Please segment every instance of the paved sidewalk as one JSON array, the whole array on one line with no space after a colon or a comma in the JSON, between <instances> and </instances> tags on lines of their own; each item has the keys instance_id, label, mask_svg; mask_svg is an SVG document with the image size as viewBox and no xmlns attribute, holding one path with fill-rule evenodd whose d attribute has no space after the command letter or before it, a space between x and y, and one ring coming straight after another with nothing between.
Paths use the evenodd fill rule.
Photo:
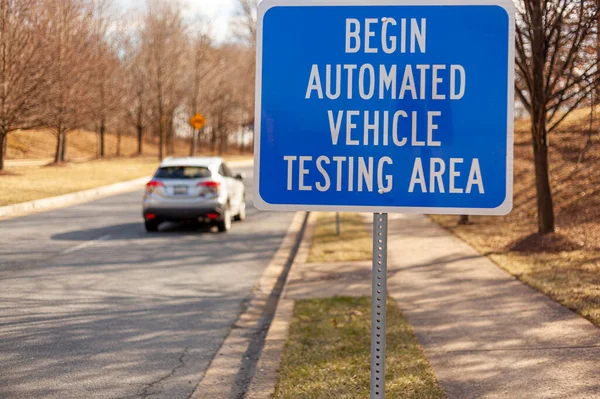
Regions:
<instances>
[{"instance_id":1,"label":"paved sidewalk","mask_svg":"<svg viewBox=\"0 0 600 399\"><path fill-rule=\"evenodd\" d=\"M448 392L448 398L572 399L583 398L600 398L600 329L581 317L521 283L462 241L423 216L390 215L389 266L388 292L396 300L404 314L412 324L441 385Z\"/></svg>"}]
</instances>

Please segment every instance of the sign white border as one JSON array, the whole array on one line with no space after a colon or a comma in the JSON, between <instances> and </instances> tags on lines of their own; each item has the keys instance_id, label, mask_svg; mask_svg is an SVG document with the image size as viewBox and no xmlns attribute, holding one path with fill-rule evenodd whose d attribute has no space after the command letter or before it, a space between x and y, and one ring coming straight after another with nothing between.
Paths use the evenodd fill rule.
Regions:
<instances>
[{"instance_id":1,"label":"sign white border","mask_svg":"<svg viewBox=\"0 0 600 399\"><path fill-rule=\"evenodd\" d=\"M515 30L515 6L511 0L368 0L315 0L262 0L259 4L257 19L256 68L254 157L254 205L260 210L289 211L323 211L346 212L392 213L431 214L482 215L506 215L512 210L513 200L514 121L514 94ZM412 6L493 5L501 7L507 12L509 19L508 56L507 125L507 144L506 197L504 203L496 208L450 208L428 207L393 207L359 206L317 205L291 204L273 204L265 202L260 195L260 140L262 105L262 72L263 22L266 12L273 7L304 6L391 6Z\"/></svg>"}]
</instances>

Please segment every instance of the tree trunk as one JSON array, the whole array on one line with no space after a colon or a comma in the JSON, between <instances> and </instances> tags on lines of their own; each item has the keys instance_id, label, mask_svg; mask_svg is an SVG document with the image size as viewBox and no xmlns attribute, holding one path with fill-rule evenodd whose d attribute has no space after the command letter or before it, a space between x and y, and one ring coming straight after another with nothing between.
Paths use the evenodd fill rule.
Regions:
<instances>
[{"instance_id":1,"label":"tree trunk","mask_svg":"<svg viewBox=\"0 0 600 399\"><path fill-rule=\"evenodd\" d=\"M61 150L62 146L61 143L62 141L61 130L59 127L57 130L57 142L55 150L55 154L54 161L55 163L59 163L60 161Z\"/></svg>"},{"instance_id":2,"label":"tree trunk","mask_svg":"<svg viewBox=\"0 0 600 399\"><path fill-rule=\"evenodd\" d=\"M61 162L65 162L66 160L66 151L67 139L67 135L66 131L63 131L62 133L61 148L60 160Z\"/></svg>"},{"instance_id":3,"label":"tree trunk","mask_svg":"<svg viewBox=\"0 0 600 399\"><path fill-rule=\"evenodd\" d=\"M531 24L533 28L532 43L532 77L531 128L534 155L538 217L538 230L540 234L547 234L555 231L553 202L549 177L548 150L548 143L546 123L547 113L546 82L544 73L547 48L543 26L544 17L542 7L542 2L534 1L532 5Z\"/></svg>"},{"instance_id":4,"label":"tree trunk","mask_svg":"<svg viewBox=\"0 0 600 399\"><path fill-rule=\"evenodd\" d=\"M221 131L220 136L220 149L219 151L220 155L224 155L227 149L226 135L225 134L223 131Z\"/></svg>"},{"instance_id":5,"label":"tree trunk","mask_svg":"<svg viewBox=\"0 0 600 399\"><path fill-rule=\"evenodd\" d=\"M216 129L212 129L211 134L211 152L214 153L216 149L217 135L217 131Z\"/></svg>"},{"instance_id":6,"label":"tree trunk","mask_svg":"<svg viewBox=\"0 0 600 399\"><path fill-rule=\"evenodd\" d=\"M196 156L198 130L192 128L192 135L190 147L190 156Z\"/></svg>"},{"instance_id":7,"label":"tree trunk","mask_svg":"<svg viewBox=\"0 0 600 399\"><path fill-rule=\"evenodd\" d=\"M172 156L174 152L173 149L173 132L171 124L167 121L166 134L166 152L167 156Z\"/></svg>"},{"instance_id":8,"label":"tree trunk","mask_svg":"<svg viewBox=\"0 0 600 399\"><path fill-rule=\"evenodd\" d=\"M202 138L205 131L206 127L202 127L200 130L199 128L196 135L195 152L198 156L199 155L201 154L202 146Z\"/></svg>"},{"instance_id":9,"label":"tree trunk","mask_svg":"<svg viewBox=\"0 0 600 399\"><path fill-rule=\"evenodd\" d=\"M174 129L173 120L174 117L172 113L169 113L167 124L168 139L167 143L168 147L168 155L174 155L175 153L175 133Z\"/></svg>"},{"instance_id":10,"label":"tree trunk","mask_svg":"<svg viewBox=\"0 0 600 399\"><path fill-rule=\"evenodd\" d=\"M170 130L168 123L169 122L165 123L165 153L168 158L171 154L171 150L170 152L171 144L170 146L171 141Z\"/></svg>"},{"instance_id":11,"label":"tree trunk","mask_svg":"<svg viewBox=\"0 0 600 399\"><path fill-rule=\"evenodd\" d=\"M3 146L1 147L2 149L2 153L4 157L4 159L6 158L8 149L8 131L6 131L4 135L5 139L4 140Z\"/></svg>"},{"instance_id":12,"label":"tree trunk","mask_svg":"<svg viewBox=\"0 0 600 399\"><path fill-rule=\"evenodd\" d=\"M549 177L548 146L544 143L538 143L534 142L534 158L537 196L538 218L538 230L540 234L547 234L555 231L555 223L554 216L553 201Z\"/></svg>"},{"instance_id":13,"label":"tree trunk","mask_svg":"<svg viewBox=\"0 0 600 399\"><path fill-rule=\"evenodd\" d=\"M121 156L121 140L122 136L120 130L117 134L117 141L116 156L119 157Z\"/></svg>"},{"instance_id":14,"label":"tree trunk","mask_svg":"<svg viewBox=\"0 0 600 399\"><path fill-rule=\"evenodd\" d=\"M96 147L96 159L100 158L100 135L99 128L96 124L95 133Z\"/></svg>"},{"instance_id":15,"label":"tree trunk","mask_svg":"<svg viewBox=\"0 0 600 399\"><path fill-rule=\"evenodd\" d=\"M245 142L246 130L244 127L242 130L241 136L241 140L240 153L243 154L244 154L246 149L245 146Z\"/></svg>"},{"instance_id":16,"label":"tree trunk","mask_svg":"<svg viewBox=\"0 0 600 399\"><path fill-rule=\"evenodd\" d=\"M175 155L175 140L174 129L172 125L171 124L170 133L170 151L169 149L170 155Z\"/></svg>"},{"instance_id":17,"label":"tree trunk","mask_svg":"<svg viewBox=\"0 0 600 399\"><path fill-rule=\"evenodd\" d=\"M105 153L105 134L106 128L104 119L102 118L100 126L100 157L104 159Z\"/></svg>"},{"instance_id":18,"label":"tree trunk","mask_svg":"<svg viewBox=\"0 0 600 399\"><path fill-rule=\"evenodd\" d=\"M164 128L165 120L161 117L159 128L159 154L158 156L161 161L163 160L164 136Z\"/></svg>"},{"instance_id":19,"label":"tree trunk","mask_svg":"<svg viewBox=\"0 0 600 399\"><path fill-rule=\"evenodd\" d=\"M138 156L141 156L143 153L143 126L140 124L137 125L138 146L138 150L137 152Z\"/></svg>"},{"instance_id":20,"label":"tree trunk","mask_svg":"<svg viewBox=\"0 0 600 399\"><path fill-rule=\"evenodd\" d=\"M4 164L5 150L7 140L6 139L6 133L4 132L0 132L0 171L5 169L4 168Z\"/></svg>"}]
</instances>

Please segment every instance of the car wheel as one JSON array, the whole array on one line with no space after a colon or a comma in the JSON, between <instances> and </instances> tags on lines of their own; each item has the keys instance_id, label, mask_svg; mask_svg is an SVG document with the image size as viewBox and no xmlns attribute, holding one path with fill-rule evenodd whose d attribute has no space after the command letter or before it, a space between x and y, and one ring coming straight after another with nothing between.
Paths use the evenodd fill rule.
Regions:
<instances>
[{"instance_id":1,"label":"car wheel","mask_svg":"<svg viewBox=\"0 0 600 399\"><path fill-rule=\"evenodd\" d=\"M147 232L157 232L160 224L154 221L145 221L145 228Z\"/></svg>"},{"instance_id":2,"label":"car wheel","mask_svg":"<svg viewBox=\"0 0 600 399\"><path fill-rule=\"evenodd\" d=\"M222 219L218 222L217 226L219 232L228 232L231 228L232 220L230 207L228 206L225 210L222 216Z\"/></svg>"},{"instance_id":3,"label":"car wheel","mask_svg":"<svg viewBox=\"0 0 600 399\"><path fill-rule=\"evenodd\" d=\"M242 221L245 220L246 216L246 202L245 197L244 197L241 202L239 212L234 218L234 220L238 221Z\"/></svg>"}]
</instances>

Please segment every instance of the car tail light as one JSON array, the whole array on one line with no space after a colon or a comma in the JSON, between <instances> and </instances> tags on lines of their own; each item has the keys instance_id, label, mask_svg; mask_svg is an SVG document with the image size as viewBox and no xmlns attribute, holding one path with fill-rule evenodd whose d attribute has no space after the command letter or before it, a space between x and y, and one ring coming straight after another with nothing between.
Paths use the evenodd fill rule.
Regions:
<instances>
[{"instance_id":1,"label":"car tail light","mask_svg":"<svg viewBox=\"0 0 600 399\"><path fill-rule=\"evenodd\" d=\"M206 182L202 182L198 183L199 188L200 187L219 188L220 184L220 182L216 181L204 181Z\"/></svg>"},{"instance_id":2,"label":"car tail light","mask_svg":"<svg viewBox=\"0 0 600 399\"><path fill-rule=\"evenodd\" d=\"M145 219L148 220L152 220L156 219L156 214L151 213L147 213L146 215L145 213Z\"/></svg>"},{"instance_id":3,"label":"car tail light","mask_svg":"<svg viewBox=\"0 0 600 399\"><path fill-rule=\"evenodd\" d=\"M212 198L218 195L219 188L221 184L220 182L216 181L205 181L197 184L197 186L201 188L199 196L207 198Z\"/></svg>"},{"instance_id":4,"label":"car tail light","mask_svg":"<svg viewBox=\"0 0 600 399\"><path fill-rule=\"evenodd\" d=\"M152 180L146 184L146 191L147 193L151 193L158 187L165 187L165 186L162 182L154 180Z\"/></svg>"},{"instance_id":5,"label":"car tail light","mask_svg":"<svg viewBox=\"0 0 600 399\"><path fill-rule=\"evenodd\" d=\"M219 219L220 215L217 213L209 213L208 215L207 213L207 218L213 220Z\"/></svg>"}]
</instances>

